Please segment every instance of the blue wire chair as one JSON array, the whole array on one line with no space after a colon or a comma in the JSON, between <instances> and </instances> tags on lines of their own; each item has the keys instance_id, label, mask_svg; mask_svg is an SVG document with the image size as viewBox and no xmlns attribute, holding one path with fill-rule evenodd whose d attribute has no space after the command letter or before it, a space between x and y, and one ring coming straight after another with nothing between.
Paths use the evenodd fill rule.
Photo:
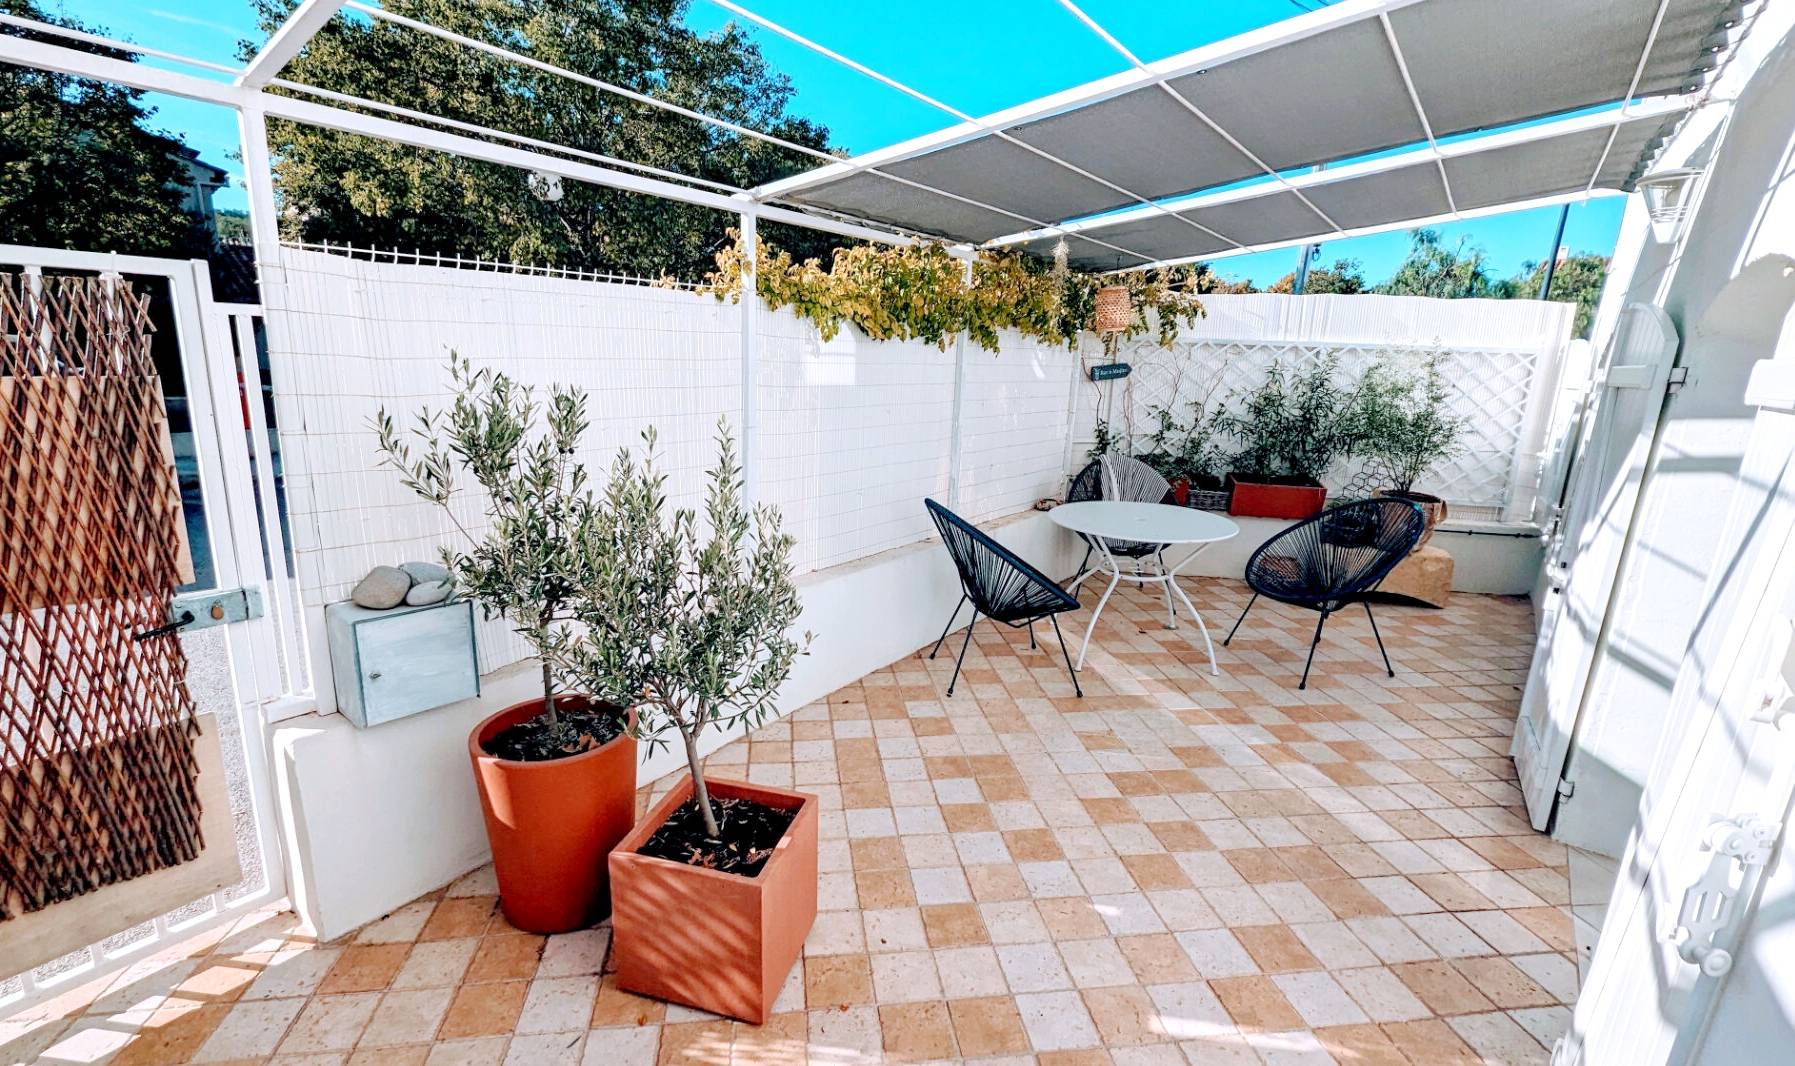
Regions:
<instances>
[{"instance_id":1,"label":"blue wire chair","mask_svg":"<svg viewBox=\"0 0 1795 1066\"><path fill-rule=\"evenodd\" d=\"M1260 596L1320 612L1299 687L1304 690L1327 617L1356 601L1364 606L1389 676L1395 676L1366 596L1414 549L1425 529L1425 517L1417 504L1393 498L1376 498L1339 505L1287 529L1262 544L1248 560L1245 578L1254 595L1223 643L1227 646Z\"/></svg>"},{"instance_id":2,"label":"blue wire chair","mask_svg":"<svg viewBox=\"0 0 1795 1066\"><path fill-rule=\"evenodd\" d=\"M980 615L1014 628L1029 627L1031 647L1036 647L1032 623L1046 618L1051 621L1077 695L1083 695L1055 616L1078 608L1078 599L1025 561L934 500L925 499L926 506L957 569L964 593L928 658L935 658L962 606L970 601L974 609L946 695L952 697L972 634Z\"/></svg>"}]
</instances>

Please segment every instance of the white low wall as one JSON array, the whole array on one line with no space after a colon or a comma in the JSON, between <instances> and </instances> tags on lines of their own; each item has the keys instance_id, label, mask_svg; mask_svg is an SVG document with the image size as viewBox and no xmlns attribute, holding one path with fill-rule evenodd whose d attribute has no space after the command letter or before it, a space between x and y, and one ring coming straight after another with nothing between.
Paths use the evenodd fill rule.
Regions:
<instances>
[{"instance_id":1,"label":"white low wall","mask_svg":"<svg viewBox=\"0 0 1795 1066\"><path fill-rule=\"evenodd\" d=\"M1430 543L1446 550L1454 559L1453 591L1501 595L1529 595L1544 558L1538 529L1528 524L1449 523L1440 527ZM1238 537L1209 547L1183 572L1198 576L1241 578L1248 558L1259 545L1293 524L1287 520L1247 517L1233 517L1242 530Z\"/></svg>"},{"instance_id":2,"label":"white low wall","mask_svg":"<svg viewBox=\"0 0 1795 1066\"><path fill-rule=\"evenodd\" d=\"M310 714L273 727L273 760L295 908L322 940L337 937L410 901L486 861L488 850L467 754L467 734L488 714L538 693L539 674L525 662L485 676L482 696L370 729L357 729L341 714ZM960 594L952 564L938 543L925 541L803 576L799 582L804 611L798 626L816 634L809 655L800 659L780 699L781 712L790 713L937 639ZM1045 515L1030 511L988 525L997 540L1054 577L1069 578L1082 553L1076 540L1051 524ZM648 756L637 775L643 784L684 766L681 753L665 749ZM714 732L702 747L708 753L739 734Z\"/></svg>"}]
</instances>

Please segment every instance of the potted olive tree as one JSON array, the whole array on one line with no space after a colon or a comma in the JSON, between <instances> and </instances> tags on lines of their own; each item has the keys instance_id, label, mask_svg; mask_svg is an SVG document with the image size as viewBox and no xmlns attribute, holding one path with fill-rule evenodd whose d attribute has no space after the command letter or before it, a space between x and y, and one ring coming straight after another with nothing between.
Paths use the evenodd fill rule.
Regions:
<instances>
[{"instance_id":1,"label":"potted olive tree","mask_svg":"<svg viewBox=\"0 0 1795 1066\"><path fill-rule=\"evenodd\" d=\"M1338 358L1331 353L1306 370L1293 372L1276 362L1271 365L1262 384L1244 396L1222 417L1221 423L1241 444L1227 479L1230 496L1229 514L1304 520L1325 509L1327 491L1320 480L1337 457L1352 451L1360 428L1353 394L1338 383Z\"/></svg>"},{"instance_id":2,"label":"potted olive tree","mask_svg":"<svg viewBox=\"0 0 1795 1066\"><path fill-rule=\"evenodd\" d=\"M1437 495L1415 491L1414 484L1440 462L1458 453L1467 419L1449 414L1450 391L1439 366L1438 353L1426 358L1419 375L1396 374L1380 363L1368 369L1361 383L1356 415L1359 424L1357 449L1388 478L1388 487L1380 489L1378 494L1407 500L1420 506L1428 522L1417 549L1428 540L1437 525L1448 516L1447 502Z\"/></svg>"},{"instance_id":3,"label":"potted olive tree","mask_svg":"<svg viewBox=\"0 0 1795 1066\"><path fill-rule=\"evenodd\" d=\"M758 1024L763 1022L815 918L817 899L817 798L804 793L707 777L700 755L707 732L752 727L775 711L774 697L807 643L789 634L801 611L790 559L794 539L780 531L777 511L744 506L740 470L728 429L720 423L718 463L710 470L704 514L668 505L665 476L657 470L654 432L646 432L641 457L622 451L613 466L599 520L586 530L576 615L586 632L557 641L555 659L591 691L636 706L634 733L651 747L679 741L690 771L610 855L614 899L612 957L620 987Z\"/></svg>"},{"instance_id":4,"label":"potted olive tree","mask_svg":"<svg viewBox=\"0 0 1795 1066\"><path fill-rule=\"evenodd\" d=\"M504 617L541 658L541 695L499 710L472 730L469 747L506 919L519 929L546 934L584 928L603 916L608 906L606 854L633 826L638 745L628 729L627 699L609 703L580 692L559 692L548 651L563 644L585 588L582 541L598 515L583 466L572 457L588 423L584 393L557 386L544 406L526 386L451 354L450 371L456 395L448 411L427 411L403 434L383 408L374 420L384 464L397 470L404 486L443 509L463 538L465 547L444 549L443 556L457 590L475 599L486 618ZM484 526L470 531L455 500L460 472L472 475L484 512Z\"/></svg>"}]
</instances>

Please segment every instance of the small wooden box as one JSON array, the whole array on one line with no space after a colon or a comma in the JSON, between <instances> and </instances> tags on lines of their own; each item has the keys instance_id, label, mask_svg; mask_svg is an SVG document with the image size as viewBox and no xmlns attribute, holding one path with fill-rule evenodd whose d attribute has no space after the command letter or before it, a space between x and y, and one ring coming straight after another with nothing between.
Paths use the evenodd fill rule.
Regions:
<instances>
[{"instance_id":1,"label":"small wooden box","mask_svg":"<svg viewBox=\"0 0 1795 1066\"><path fill-rule=\"evenodd\" d=\"M338 710L363 729L478 695L480 688L471 600L462 600L426 606L372 610L345 601L326 606L326 624Z\"/></svg>"}]
</instances>

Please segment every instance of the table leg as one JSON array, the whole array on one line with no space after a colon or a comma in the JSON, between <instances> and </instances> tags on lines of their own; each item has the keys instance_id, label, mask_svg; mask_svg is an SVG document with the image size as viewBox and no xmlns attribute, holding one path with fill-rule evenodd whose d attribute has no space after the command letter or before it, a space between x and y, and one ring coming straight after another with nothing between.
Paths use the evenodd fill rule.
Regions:
<instances>
[{"instance_id":1,"label":"table leg","mask_svg":"<svg viewBox=\"0 0 1795 1066\"><path fill-rule=\"evenodd\" d=\"M1102 611L1121 578L1120 570L1113 570L1111 579L1106 589L1095 608L1087 628L1080 655L1077 662L1076 669L1082 671L1092 636Z\"/></svg>"},{"instance_id":2,"label":"table leg","mask_svg":"<svg viewBox=\"0 0 1795 1066\"><path fill-rule=\"evenodd\" d=\"M1167 613L1167 629L1176 630L1177 624L1170 585L1170 579L1167 575L1167 570L1163 556L1163 549L1156 554L1159 573L1162 579L1162 591Z\"/></svg>"},{"instance_id":3,"label":"table leg","mask_svg":"<svg viewBox=\"0 0 1795 1066\"><path fill-rule=\"evenodd\" d=\"M1210 662L1212 675L1219 676L1219 668L1212 641L1204 620L1182 588L1177 584L1175 579L1178 571L1195 559L1208 545L1200 545L1174 566L1163 571L1168 600L1174 592L1196 621L1204 639Z\"/></svg>"}]
</instances>

